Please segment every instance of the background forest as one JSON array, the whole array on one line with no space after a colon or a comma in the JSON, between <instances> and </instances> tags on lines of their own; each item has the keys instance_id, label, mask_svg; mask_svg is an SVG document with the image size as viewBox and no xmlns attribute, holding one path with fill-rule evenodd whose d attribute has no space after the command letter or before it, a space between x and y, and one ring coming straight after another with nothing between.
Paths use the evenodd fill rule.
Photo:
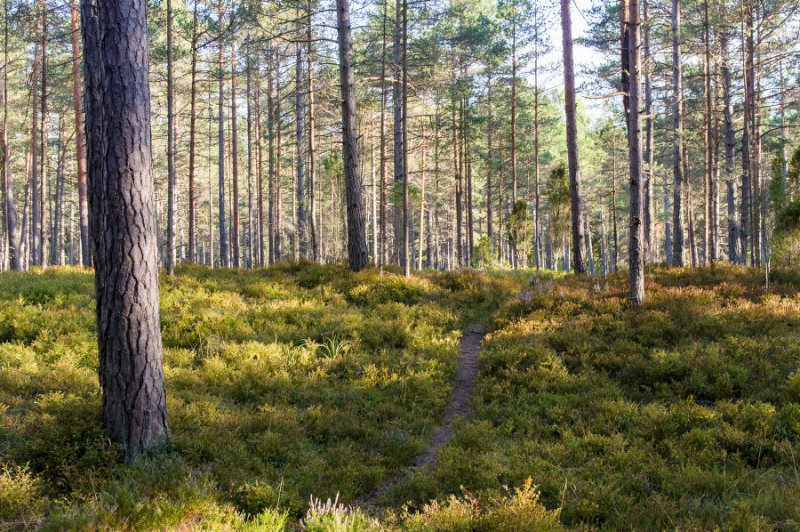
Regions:
<instances>
[{"instance_id":1,"label":"background forest","mask_svg":"<svg viewBox=\"0 0 800 532\"><path fill-rule=\"evenodd\" d=\"M258 532L500 532L576 530L791 531L800 527L800 116L800 0L542 1L257 1L3 0L0 138L2 205L0 272L0 530L200 530Z\"/></svg>"},{"instance_id":2,"label":"background forest","mask_svg":"<svg viewBox=\"0 0 800 532\"><path fill-rule=\"evenodd\" d=\"M496 3L471 1L363 4L353 7L355 68L363 191L370 259L376 264L403 264L402 214L407 213L410 267L447 269L470 265L569 269L569 210L557 6L542 1L506 0ZM154 3L149 12L155 179L160 258L165 268L176 262L252 266L305 258L329 263L345 258L344 191L338 63L332 3ZM798 2L740 2L735 5L712 0L681 5L649 2L642 5L644 218L645 262L695 265L719 259L756 265L769 261L775 216L793 199L797 186L798 64ZM82 111L81 49L77 3L8 1L4 6L4 99L1 137L5 139L2 268L10 267L9 236L20 241L20 266L88 263ZM576 14L587 28L579 42L578 130L588 267L596 273L614 271L625 261L628 246L627 147L619 62L620 5L597 2ZM402 183L408 177L408 199L404 208Z\"/></svg>"}]
</instances>

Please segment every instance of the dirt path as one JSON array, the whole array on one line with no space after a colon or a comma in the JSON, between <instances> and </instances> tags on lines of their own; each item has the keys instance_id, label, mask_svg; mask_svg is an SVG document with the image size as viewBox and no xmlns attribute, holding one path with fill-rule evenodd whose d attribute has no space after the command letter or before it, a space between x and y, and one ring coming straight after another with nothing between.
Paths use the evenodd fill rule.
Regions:
<instances>
[{"instance_id":1,"label":"dirt path","mask_svg":"<svg viewBox=\"0 0 800 532\"><path fill-rule=\"evenodd\" d=\"M398 484L414 469L432 463L435 457L436 452L452 439L454 432L453 424L456 419L467 416L472 412L470 401L472 397L479 368L479 359L478 354L481 342L486 332L482 324L476 324L463 331L460 347L457 373L451 398L441 425L431 438L425 450L410 467L387 479L368 495L355 502L357 506L375 507L374 501L394 486Z\"/></svg>"}]
</instances>

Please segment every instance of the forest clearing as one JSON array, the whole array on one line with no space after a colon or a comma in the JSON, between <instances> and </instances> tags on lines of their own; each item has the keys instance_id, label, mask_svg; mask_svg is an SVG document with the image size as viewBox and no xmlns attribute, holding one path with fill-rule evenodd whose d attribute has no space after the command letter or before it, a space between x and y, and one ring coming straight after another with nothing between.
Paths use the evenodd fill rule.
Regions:
<instances>
[{"instance_id":1,"label":"forest clearing","mask_svg":"<svg viewBox=\"0 0 800 532\"><path fill-rule=\"evenodd\" d=\"M134 0L3 0L0 50L0 531L483 532L604 531L800 531L800 0Z\"/></svg>"},{"instance_id":2,"label":"forest clearing","mask_svg":"<svg viewBox=\"0 0 800 532\"><path fill-rule=\"evenodd\" d=\"M466 271L415 275L348 273L341 267L303 263L247 272L182 266L161 284L164 362L171 435L169 450L123 465L102 431L91 274L56 267L39 274L2 273L0 323L3 470L0 483L3 522L26 522L44 530L289 530L305 519L305 530L664 530L787 530L799 522L800 382L800 275L782 270L768 293L753 270L723 265L692 271L655 268L647 287L651 297L638 312L629 308L621 274L598 280L520 272L496 276ZM429 464L414 468L447 409L457 365L460 330L480 320L487 325L470 415L456 419L454 435ZM316 515L307 507L311 496L350 507L398 472L405 473L364 511L336 509ZM351 528L332 526L337 514L354 516Z\"/></svg>"}]
</instances>

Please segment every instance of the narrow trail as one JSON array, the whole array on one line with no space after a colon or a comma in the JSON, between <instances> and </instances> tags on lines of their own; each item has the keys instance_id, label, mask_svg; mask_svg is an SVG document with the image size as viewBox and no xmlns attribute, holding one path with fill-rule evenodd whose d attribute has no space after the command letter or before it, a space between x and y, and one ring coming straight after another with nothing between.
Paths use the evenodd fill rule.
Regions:
<instances>
[{"instance_id":1,"label":"narrow trail","mask_svg":"<svg viewBox=\"0 0 800 532\"><path fill-rule=\"evenodd\" d=\"M424 466L433 462L437 451L450 441L454 435L455 430L453 425L456 419L467 416L471 413L472 408L470 403L474 390L479 368L479 359L478 355L482 340L486 333L484 326L480 322L463 330L459 352L458 367L452 394L447 409L440 426L430 439L425 451L419 456L411 466L402 470L382 483L369 494L356 501L356 506L375 508L374 501L406 478L414 469Z\"/></svg>"}]
</instances>

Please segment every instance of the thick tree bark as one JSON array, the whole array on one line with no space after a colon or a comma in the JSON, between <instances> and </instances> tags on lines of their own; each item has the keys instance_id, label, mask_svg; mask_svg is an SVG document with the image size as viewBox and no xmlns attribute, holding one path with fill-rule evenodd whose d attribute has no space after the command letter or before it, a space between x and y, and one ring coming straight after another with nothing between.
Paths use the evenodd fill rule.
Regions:
<instances>
[{"instance_id":1,"label":"thick tree bark","mask_svg":"<svg viewBox=\"0 0 800 532\"><path fill-rule=\"evenodd\" d=\"M628 0L629 15L628 13L629 97L628 133L630 180L629 203L629 237L628 256L630 300L633 306L640 306L644 300L644 271L643 182L641 124L640 106L641 102L641 65L639 0Z\"/></svg>"},{"instance_id":2,"label":"thick tree bark","mask_svg":"<svg viewBox=\"0 0 800 532\"><path fill-rule=\"evenodd\" d=\"M126 459L132 460L148 448L166 445L168 430L159 314L158 265L152 173L146 8L144 0L120 0L105 2L82 0L82 17L89 190L97 304L96 308L101 385L103 390L103 420L109 440L123 447Z\"/></svg>"},{"instance_id":3,"label":"thick tree bark","mask_svg":"<svg viewBox=\"0 0 800 532\"><path fill-rule=\"evenodd\" d=\"M345 174L345 188L347 211L347 242L349 265L351 271L359 271L368 265L369 257L366 239L361 174L360 170L356 116L356 100L354 76L352 62L352 40L349 5L349 0L337 0L337 21L339 48L339 59L342 107L343 154Z\"/></svg>"},{"instance_id":4,"label":"thick tree bark","mask_svg":"<svg viewBox=\"0 0 800 532\"><path fill-rule=\"evenodd\" d=\"M565 109L567 146L571 203L572 239L574 271L580 274L585 273L586 267L586 253L583 233L581 183L577 136L576 99L573 57L573 48L570 6L569 0L561 0L561 11L565 92Z\"/></svg>"},{"instance_id":5,"label":"thick tree bark","mask_svg":"<svg viewBox=\"0 0 800 532\"><path fill-rule=\"evenodd\" d=\"M683 99L681 43L680 27L681 23L680 0L672 0L672 47L673 63L672 67L673 79L673 167L674 185L673 218L673 265L680 267L684 266L684 205L683 201L684 185L683 167L685 155L683 128Z\"/></svg>"}]
</instances>

